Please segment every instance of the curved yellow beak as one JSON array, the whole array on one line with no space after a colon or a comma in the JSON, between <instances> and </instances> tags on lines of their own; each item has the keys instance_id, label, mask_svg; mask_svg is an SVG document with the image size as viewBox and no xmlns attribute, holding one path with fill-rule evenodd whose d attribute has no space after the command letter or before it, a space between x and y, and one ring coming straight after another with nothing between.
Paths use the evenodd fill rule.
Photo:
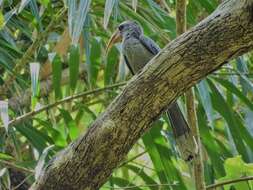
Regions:
<instances>
[{"instance_id":1,"label":"curved yellow beak","mask_svg":"<svg viewBox=\"0 0 253 190\"><path fill-rule=\"evenodd\" d=\"M110 39L106 47L106 53L108 53L109 49L116 43L121 41L122 40L122 36L119 30L117 29L113 34Z\"/></svg>"}]
</instances>

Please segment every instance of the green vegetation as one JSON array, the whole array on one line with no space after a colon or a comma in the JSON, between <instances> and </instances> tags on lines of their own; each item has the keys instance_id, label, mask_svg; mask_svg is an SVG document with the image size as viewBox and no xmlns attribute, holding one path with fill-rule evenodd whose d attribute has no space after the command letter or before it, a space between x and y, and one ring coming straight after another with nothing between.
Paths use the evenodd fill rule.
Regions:
<instances>
[{"instance_id":1,"label":"green vegetation","mask_svg":"<svg viewBox=\"0 0 253 190\"><path fill-rule=\"evenodd\" d=\"M8 114L10 119L9 125L6 126L7 113L0 107L2 121L0 129L0 189L27 189L39 175L42 169L54 155L75 140L81 133L85 133L89 126L106 108L121 91L126 81L131 78L120 52L122 47L117 43L106 55L105 50L107 42L119 23L125 20L136 20L142 25L145 35L149 36L162 47L176 38L176 0L129 0L125 1L115 0L67 0L63 1L35 0L0 0L0 99L9 102ZM250 180L253 175L253 58L252 51L231 61L199 83L194 87L197 118L201 138L205 180L207 186L213 184L245 177L245 181L225 185L224 189L248 190L253 189L253 184ZM108 181L101 189L151 189L194 189L194 181L192 169L192 165L183 161L180 157L167 117L162 116L152 129L139 140ZM219 3L218 0L188 0L186 17L188 29L195 25L215 10ZM30 69L30 63L40 63L40 74ZM186 113L185 98L181 97L179 101L182 110Z\"/></svg>"}]
</instances>

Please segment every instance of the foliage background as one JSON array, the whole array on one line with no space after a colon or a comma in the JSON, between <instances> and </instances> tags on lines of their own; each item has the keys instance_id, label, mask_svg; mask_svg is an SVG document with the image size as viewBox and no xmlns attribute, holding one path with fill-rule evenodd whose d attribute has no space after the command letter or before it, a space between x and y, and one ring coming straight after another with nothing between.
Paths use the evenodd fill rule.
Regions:
<instances>
[{"instance_id":1,"label":"foliage background","mask_svg":"<svg viewBox=\"0 0 253 190\"><path fill-rule=\"evenodd\" d=\"M0 189L26 189L39 174L42 168L56 153L78 137L80 133L84 133L91 123L105 109L121 90L126 81L131 77L120 54L121 44L116 44L106 56L105 47L112 33L120 22L130 19L137 20L143 27L145 34L153 39L162 47L168 43L176 37L175 6L175 0L92 0L69 1L29 0L16 1L12 0L0 0L1 9L0 14L0 88L1 99L9 99L9 105L8 116L13 120L9 122L8 132L3 124L0 130ZM207 185L230 179L253 175L253 105L252 101L253 95L252 73L253 61L253 53L247 53L226 65L194 87L196 98L197 116L203 149L205 180ZM144 135L133 148L126 159L114 172L111 178L101 189L129 188L134 189L194 189L191 166L181 160L173 138L168 119L164 115L148 133ZM211 13L218 6L219 2L215 0L188 0L187 9L187 25L189 29ZM238 183L234 186L226 185L224 189L252 189L253 184L249 181ZM29 66L30 62L38 62L40 66L39 80L36 80L36 73L30 72ZM181 109L185 111L185 100L182 96L179 101ZM2 111L2 118L6 118ZM72 95L79 94L78 98Z\"/></svg>"}]
</instances>

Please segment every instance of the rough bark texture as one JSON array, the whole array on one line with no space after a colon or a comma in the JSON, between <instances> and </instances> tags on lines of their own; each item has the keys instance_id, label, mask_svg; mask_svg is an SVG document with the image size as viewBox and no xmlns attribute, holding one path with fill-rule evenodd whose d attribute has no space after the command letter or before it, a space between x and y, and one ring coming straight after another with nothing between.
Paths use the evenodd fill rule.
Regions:
<instances>
[{"instance_id":1,"label":"rough bark texture","mask_svg":"<svg viewBox=\"0 0 253 190\"><path fill-rule=\"evenodd\" d=\"M228 60L253 49L253 0L227 0L211 15L196 26L173 41L169 44L155 57L150 62L141 73L133 77L120 95L116 98L102 115L92 124L87 132L61 152L50 163L32 188L38 190L60 190L64 189L73 190L88 190L97 189L104 184L114 169L123 159L134 144L150 127L152 122L158 118L167 105L207 75L217 69Z\"/></svg>"}]
</instances>

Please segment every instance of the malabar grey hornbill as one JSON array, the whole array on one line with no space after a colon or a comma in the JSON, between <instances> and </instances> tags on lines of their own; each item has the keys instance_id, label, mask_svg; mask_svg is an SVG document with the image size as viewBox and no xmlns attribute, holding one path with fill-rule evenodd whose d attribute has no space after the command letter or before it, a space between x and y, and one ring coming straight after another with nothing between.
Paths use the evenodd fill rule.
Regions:
<instances>
[{"instance_id":1,"label":"malabar grey hornbill","mask_svg":"<svg viewBox=\"0 0 253 190\"><path fill-rule=\"evenodd\" d=\"M106 51L111 48L113 44L122 40L122 53L124 57L126 63L130 71L133 75L140 71L155 55L159 53L160 49L158 45L151 39L143 35L143 31L140 25L135 21L125 21L119 25L117 30L114 33L108 43ZM190 133L190 129L184 117L184 116L176 102L173 102L168 108L166 112L169 118L172 128L173 134L175 138L177 145L182 157L185 161L189 161L193 159L196 152L196 145L193 137Z\"/></svg>"}]
</instances>

